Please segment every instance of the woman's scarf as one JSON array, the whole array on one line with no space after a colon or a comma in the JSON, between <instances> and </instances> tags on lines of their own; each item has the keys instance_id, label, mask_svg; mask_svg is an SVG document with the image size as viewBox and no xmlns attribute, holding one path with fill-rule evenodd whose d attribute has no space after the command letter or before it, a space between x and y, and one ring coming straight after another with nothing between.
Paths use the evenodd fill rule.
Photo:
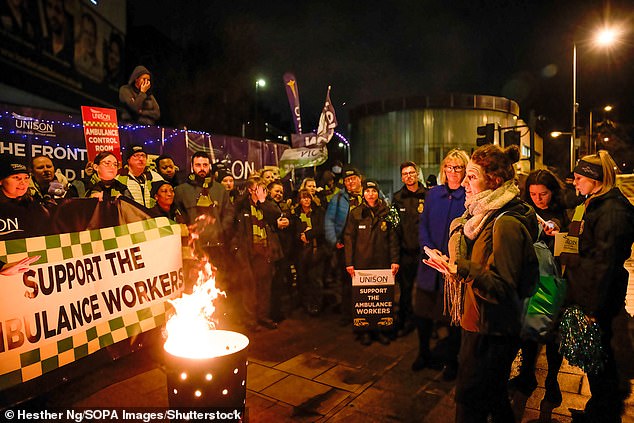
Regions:
<instances>
[{"instance_id":1,"label":"woman's scarf","mask_svg":"<svg viewBox=\"0 0 634 423\"><path fill-rule=\"evenodd\" d=\"M464 234L471 240L475 240L483 228L487 221L489 216L520 194L519 189L515 184L513 180L508 180L495 190L486 190L468 198L465 202L466 210L462 217L466 219L464 226Z\"/></svg>"},{"instance_id":2,"label":"woman's scarf","mask_svg":"<svg viewBox=\"0 0 634 423\"><path fill-rule=\"evenodd\" d=\"M465 202L466 210L462 216L453 220L450 226L450 236L448 247L450 257L449 262L456 263L459 258L465 258L467 254L467 239L472 241L476 239L486 224L490 216L519 195L519 189L513 180L508 180L495 190L486 190L469 197ZM459 325L463 312L464 298L464 288L462 278L457 274L444 274L444 313L450 317L452 324Z\"/></svg>"}]
</instances>

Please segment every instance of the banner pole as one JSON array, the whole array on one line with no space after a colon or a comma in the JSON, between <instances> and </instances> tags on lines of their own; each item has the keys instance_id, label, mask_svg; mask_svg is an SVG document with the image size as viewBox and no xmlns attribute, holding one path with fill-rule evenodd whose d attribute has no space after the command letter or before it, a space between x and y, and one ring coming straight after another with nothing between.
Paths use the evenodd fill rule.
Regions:
<instances>
[{"instance_id":1,"label":"banner pole","mask_svg":"<svg viewBox=\"0 0 634 423\"><path fill-rule=\"evenodd\" d=\"M163 126L161 129L161 155L163 154L165 138L165 129Z\"/></svg>"},{"instance_id":2,"label":"banner pole","mask_svg":"<svg viewBox=\"0 0 634 423\"><path fill-rule=\"evenodd\" d=\"M208 134L208 142L210 151L210 155L213 163L216 161L213 147L212 143L211 134Z\"/></svg>"}]
</instances>

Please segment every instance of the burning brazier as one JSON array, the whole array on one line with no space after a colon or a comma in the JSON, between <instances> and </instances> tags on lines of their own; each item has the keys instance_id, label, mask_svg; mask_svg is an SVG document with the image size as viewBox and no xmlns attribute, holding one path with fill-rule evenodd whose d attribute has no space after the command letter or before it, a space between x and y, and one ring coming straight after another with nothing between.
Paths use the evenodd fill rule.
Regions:
<instances>
[{"instance_id":1,"label":"burning brazier","mask_svg":"<svg viewBox=\"0 0 634 423\"><path fill-rule=\"evenodd\" d=\"M199 279L191 295L184 294L181 298L170 301L176 310L166 324L167 339L164 345L168 395L170 408L195 407L211 409L232 409L244 410L246 394L247 362L247 347L250 339L240 333L216 329L213 322L214 302L218 296L225 294L215 288L215 280L205 275L211 275L211 270L208 266L205 273L201 272Z\"/></svg>"},{"instance_id":2,"label":"burning brazier","mask_svg":"<svg viewBox=\"0 0 634 423\"><path fill-rule=\"evenodd\" d=\"M247 348L249 341L247 337L239 333L221 330L210 330L203 340L196 340L196 347L192 348L181 345L173 345L169 340L165 343L168 396L170 407L195 407L231 409L243 410L245 406L247 367Z\"/></svg>"}]
</instances>

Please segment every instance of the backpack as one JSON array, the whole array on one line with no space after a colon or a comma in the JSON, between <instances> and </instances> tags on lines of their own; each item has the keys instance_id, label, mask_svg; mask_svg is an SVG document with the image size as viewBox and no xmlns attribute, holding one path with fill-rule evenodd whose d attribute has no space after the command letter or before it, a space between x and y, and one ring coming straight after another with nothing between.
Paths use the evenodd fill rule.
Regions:
<instances>
[{"instance_id":1,"label":"backpack","mask_svg":"<svg viewBox=\"0 0 634 423\"><path fill-rule=\"evenodd\" d=\"M554 334L558 317L565 298L566 290L566 280L562 278L560 268L550 250L544 241L539 240L533 243L539 267L539 277L533 294L524 299L524 303L522 319L521 338L542 342L549 340ZM495 220L505 214L504 212L497 216ZM539 229L540 235L542 230L541 225Z\"/></svg>"},{"instance_id":2,"label":"backpack","mask_svg":"<svg viewBox=\"0 0 634 423\"><path fill-rule=\"evenodd\" d=\"M542 241L538 241L533 244L539 264L539 280L534 294L526 299L522 327L520 335L523 339L528 339L543 342L549 340L554 334L560 311L566 295L566 282L561 276L560 269L547 245Z\"/></svg>"}]
</instances>

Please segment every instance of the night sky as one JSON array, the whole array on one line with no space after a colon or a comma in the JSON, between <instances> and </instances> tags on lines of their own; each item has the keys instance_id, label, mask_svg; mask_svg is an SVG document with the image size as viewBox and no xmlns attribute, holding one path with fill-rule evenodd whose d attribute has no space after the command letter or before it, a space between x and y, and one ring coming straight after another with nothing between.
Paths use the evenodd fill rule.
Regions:
<instances>
[{"instance_id":1,"label":"night sky","mask_svg":"<svg viewBox=\"0 0 634 423\"><path fill-rule=\"evenodd\" d=\"M610 118L625 125L634 121L634 5L630 2L512 0L502 1L346 1L229 1L160 2L137 0L129 2L128 21L129 68L134 67L137 57L154 70L157 95L163 109L170 108L168 115L172 125L215 125L207 129L217 132L235 131L236 122L246 119L253 110L256 77L267 79L267 87L259 91L259 104L290 127L290 113L281 76L288 71L294 72L298 82L304 128L316 126L328 85L332 85L331 96L341 124L339 130L346 134L348 109L367 102L404 96L454 92L503 96L519 102L522 117L527 120L531 109L546 119L540 123L544 132L557 129L569 132L572 97L572 44L577 43L577 96L580 107L579 120L585 122L590 109L609 103L615 107ZM626 30L622 42L609 50L596 50L588 40L606 22L620 23ZM173 43L169 49L146 40L141 45L135 34L146 33L149 24Z\"/></svg>"}]
</instances>

